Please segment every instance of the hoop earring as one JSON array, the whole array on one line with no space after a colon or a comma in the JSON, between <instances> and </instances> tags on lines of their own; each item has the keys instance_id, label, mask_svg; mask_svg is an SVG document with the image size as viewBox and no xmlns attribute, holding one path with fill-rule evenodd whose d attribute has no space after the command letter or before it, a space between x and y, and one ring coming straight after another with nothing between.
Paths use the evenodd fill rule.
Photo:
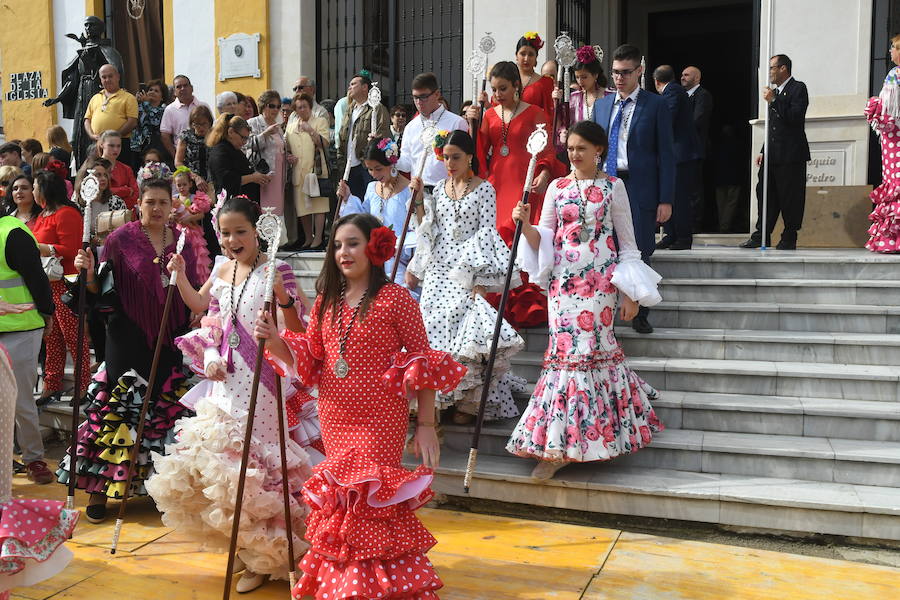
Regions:
<instances>
[{"instance_id":1,"label":"hoop earring","mask_svg":"<svg viewBox=\"0 0 900 600\"><path fill-rule=\"evenodd\" d=\"M396 167L392 167L390 172L392 177L397 177L398 173L398 171Z\"/></svg>"}]
</instances>

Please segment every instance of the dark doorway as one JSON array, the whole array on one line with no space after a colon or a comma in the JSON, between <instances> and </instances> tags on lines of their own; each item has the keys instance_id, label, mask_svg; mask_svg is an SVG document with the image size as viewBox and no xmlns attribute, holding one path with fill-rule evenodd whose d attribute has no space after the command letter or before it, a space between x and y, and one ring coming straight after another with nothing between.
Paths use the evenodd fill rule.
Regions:
<instances>
[{"instance_id":1,"label":"dark doorway","mask_svg":"<svg viewBox=\"0 0 900 600\"><path fill-rule=\"evenodd\" d=\"M137 20L131 17L125 3L114 2L107 0L106 5L107 30L112 32L111 40L114 46L121 54L125 71L121 77L121 87L132 93L137 91L140 83L159 78L163 80L165 73L165 52L163 28L163 0L145 0L143 12Z\"/></svg>"},{"instance_id":2,"label":"dark doorway","mask_svg":"<svg viewBox=\"0 0 900 600\"><path fill-rule=\"evenodd\" d=\"M316 4L318 21L317 46L320 50L317 65L317 83L321 96L337 99L345 95L349 79L362 68L368 69L379 84L382 92L382 100L387 106L412 102L409 83L419 73L431 71L437 75L443 94L455 111L462 101L463 61L462 2L451 0L320 0Z\"/></svg>"},{"instance_id":3,"label":"dark doorway","mask_svg":"<svg viewBox=\"0 0 900 600\"><path fill-rule=\"evenodd\" d=\"M757 84L758 38L753 1L749 0L700 8L654 11L651 2L628 2L626 10L633 11L640 4L646 4L646 33L647 87L652 90L652 69L661 64L671 64L679 75L685 66L694 65L702 71L702 85L712 93L714 105L710 128L710 143L704 167L704 195L702 232L720 232L715 196L716 186L726 179L736 180L741 184L739 218L723 231L749 232L749 225L751 128L748 121L756 116L757 106L754 90ZM627 31L623 39L642 39L641 32ZM635 19L624 19L625 23L636 25Z\"/></svg>"}]
</instances>

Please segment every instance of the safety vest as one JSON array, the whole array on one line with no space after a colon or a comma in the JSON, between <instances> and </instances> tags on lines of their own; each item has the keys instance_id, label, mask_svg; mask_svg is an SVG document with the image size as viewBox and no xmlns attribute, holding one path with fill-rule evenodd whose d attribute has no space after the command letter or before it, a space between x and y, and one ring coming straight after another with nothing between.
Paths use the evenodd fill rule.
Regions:
<instances>
[{"instance_id":1,"label":"safety vest","mask_svg":"<svg viewBox=\"0 0 900 600\"><path fill-rule=\"evenodd\" d=\"M37 243L32 232L17 218L13 216L0 217L0 299L12 304L33 303L33 298L19 272L15 271L6 263L6 240L11 231L18 229L24 230ZM45 326L44 319L35 308L22 313L0 315L0 333L40 329Z\"/></svg>"}]
</instances>

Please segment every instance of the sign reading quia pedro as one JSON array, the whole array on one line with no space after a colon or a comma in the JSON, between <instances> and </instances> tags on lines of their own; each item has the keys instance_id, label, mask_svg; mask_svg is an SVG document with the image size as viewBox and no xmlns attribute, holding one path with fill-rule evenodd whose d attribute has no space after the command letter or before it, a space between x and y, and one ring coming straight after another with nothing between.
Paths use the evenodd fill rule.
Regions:
<instances>
[{"instance_id":1,"label":"sign reading quia pedro","mask_svg":"<svg viewBox=\"0 0 900 600\"><path fill-rule=\"evenodd\" d=\"M32 72L12 73L10 75L9 90L5 96L5 101L15 101L48 98L48 90L43 87L41 71L30 71Z\"/></svg>"},{"instance_id":2,"label":"sign reading quia pedro","mask_svg":"<svg viewBox=\"0 0 900 600\"><path fill-rule=\"evenodd\" d=\"M842 149L812 149L811 154L811 160L807 162L807 185L818 186L837 186L845 184L845 170L846 152Z\"/></svg>"}]
</instances>

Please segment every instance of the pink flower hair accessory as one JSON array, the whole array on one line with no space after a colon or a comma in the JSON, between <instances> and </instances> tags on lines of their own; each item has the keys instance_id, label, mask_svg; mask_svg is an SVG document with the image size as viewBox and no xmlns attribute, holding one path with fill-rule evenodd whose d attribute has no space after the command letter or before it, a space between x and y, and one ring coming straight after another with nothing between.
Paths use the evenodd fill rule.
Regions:
<instances>
[{"instance_id":1,"label":"pink flower hair accessory","mask_svg":"<svg viewBox=\"0 0 900 600\"><path fill-rule=\"evenodd\" d=\"M396 142L389 138L381 138L377 144L378 149L384 152L386 159L392 164L396 164L399 160L400 151Z\"/></svg>"}]
</instances>

